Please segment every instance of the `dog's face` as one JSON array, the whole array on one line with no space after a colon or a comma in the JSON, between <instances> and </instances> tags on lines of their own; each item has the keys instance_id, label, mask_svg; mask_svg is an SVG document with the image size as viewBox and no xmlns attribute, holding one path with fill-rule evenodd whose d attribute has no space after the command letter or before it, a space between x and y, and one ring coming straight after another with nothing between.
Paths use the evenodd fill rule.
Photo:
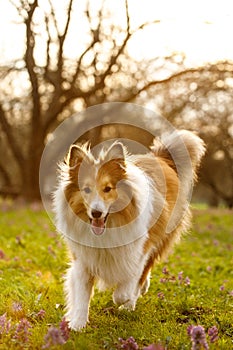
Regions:
<instances>
[{"instance_id":1,"label":"dog's face","mask_svg":"<svg viewBox=\"0 0 233 350\"><path fill-rule=\"evenodd\" d=\"M75 145L71 146L68 157L68 162L71 181L76 184L79 192L79 197L85 209L88 219L90 223L92 232L97 235L100 235L104 232L108 216L123 209L129 202L130 198L130 194L125 180L125 159L123 146L119 143L115 143L106 151L101 153L99 158L95 159L88 149L85 149Z\"/></svg>"}]
</instances>

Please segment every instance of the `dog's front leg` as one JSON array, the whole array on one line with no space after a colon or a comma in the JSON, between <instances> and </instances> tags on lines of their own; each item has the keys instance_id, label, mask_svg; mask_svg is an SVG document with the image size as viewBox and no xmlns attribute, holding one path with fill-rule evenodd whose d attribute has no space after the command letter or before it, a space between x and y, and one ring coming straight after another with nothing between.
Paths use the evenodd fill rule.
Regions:
<instances>
[{"instance_id":1,"label":"dog's front leg","mask_svg":"<svg viewBox=\"0 0 233 350\"><path fill-rule=\"evenodd\" d=\"M65 282L66 302L67 313L66 313L65 317L69 323L69 327L74 330L79 330L85 327L87 322L88 322L89 304L94 282L94 278L90 275L80 262L75 260L72 263L71 267L68 269Z\"/></svg>"}]
</instances>

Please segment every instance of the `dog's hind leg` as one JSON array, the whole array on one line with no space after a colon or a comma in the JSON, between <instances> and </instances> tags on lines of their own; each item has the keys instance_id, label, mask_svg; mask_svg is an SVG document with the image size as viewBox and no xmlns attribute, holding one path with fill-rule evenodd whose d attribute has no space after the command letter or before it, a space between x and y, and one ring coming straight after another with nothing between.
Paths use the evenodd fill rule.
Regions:
<instances>
[{"instance_id":1,"label":"dog's hind leg","mask_svg":"<svg viewBox=\"0 0 233 350\"><path fill-rule=\"evenodd\" d=\"M141 291L141 295L145 295L148 291L150 286L150 282L151 274L149 270L149 273L148 273L144 282L143 285L140 286Z\"/></svg>"},{"instance_id":2,"label":"dog's hind leg","mask_svg":"<svg viewBox=\"0 0 233 350\"><path fill-rule=\"evenodd\" d=\"M152 253L148 259L146 264L145 265L144 269L139 281L139 285L141 293L141 295L143 295L147 293L150 286L150 282L151 270L154 264L154 262L156 258L156 254L154 253Z\"/></svg>"}]
</instances>

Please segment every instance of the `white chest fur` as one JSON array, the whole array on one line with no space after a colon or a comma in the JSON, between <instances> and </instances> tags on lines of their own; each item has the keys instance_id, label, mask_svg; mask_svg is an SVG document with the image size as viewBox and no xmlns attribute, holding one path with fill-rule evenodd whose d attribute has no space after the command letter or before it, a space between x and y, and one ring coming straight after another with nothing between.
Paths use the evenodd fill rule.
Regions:
<instances>
[{"instance_id":1,"label":"white chest fur","mask_svg":"<svg viewBox=\"0 0 233 350\"><path fill-rule=\"evenodd\" d=\"M84 270L89 274L99 280L98 286L102 289L106 287L111 287L118 284L124 283L130 279L134 278L142 272L146 261L146 257L143 253L143 245L147 237L143 236L136 241L120 247L110 248L96 248L83 246L72 242L68 242L69 247L77 259L77 263L82 265Z\"/></svg>"}]
</instances>

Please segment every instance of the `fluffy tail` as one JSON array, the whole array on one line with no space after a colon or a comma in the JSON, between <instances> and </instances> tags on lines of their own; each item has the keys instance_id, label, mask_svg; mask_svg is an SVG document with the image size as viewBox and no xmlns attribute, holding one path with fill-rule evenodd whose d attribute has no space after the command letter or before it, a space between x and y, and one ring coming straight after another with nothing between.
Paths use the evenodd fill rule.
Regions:
<instances>
[{"instance_id":1,"label":"fluffy tail","mask_svg":"<svg viewBox=\"0 0 233 350\"><path fill-rule=\"evenodd\" d=\"M166 231L168 233L172 232L180 223L185 222L184 217L185 213L189 213L189 204L191 200L194 180L196 180L196 173L202 157L205 152L205 146L203 141L196 135L190 131L180 130L172 133L163 135L160 140L155 140L153 145L151 148L155 156L165 159L167 164L171 166L176 172L180 181L179 182L179 188L175 204L167 226Z\"/></svg>"},{"instance_id":2,"label":"fluffy tail","mask_svg":"<svg viewBox=\"0 0 233 350\"><path fill-rule=\"evenodd\" d=\"M185 130L177 130L170 134L166 134L162 135L161 139L155 139L153 144L151 148L154 154L165 159L169 162L170 166L175 169L181 181L187 179L187 176L190 180L190 169L192 172L192 179L196 180L196 173L201 160L205 152L205 145L202 139L192 132Z\"/></svg>"}]
</instances>

